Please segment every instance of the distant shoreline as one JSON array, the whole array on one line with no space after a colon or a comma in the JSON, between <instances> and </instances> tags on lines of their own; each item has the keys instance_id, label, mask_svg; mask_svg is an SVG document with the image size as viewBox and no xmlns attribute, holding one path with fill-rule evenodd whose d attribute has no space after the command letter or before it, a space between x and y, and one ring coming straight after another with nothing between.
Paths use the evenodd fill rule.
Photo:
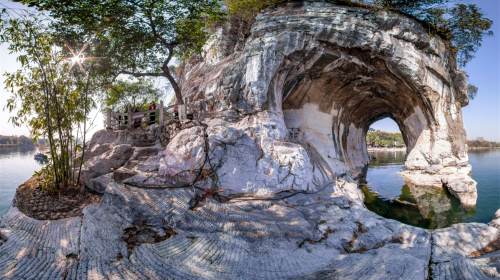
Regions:
<instances>
[{"instance_id":1,"label":"distant shoreline","mask_svg":"<svg viewBox=\"0 0 500 280\"><path fill-rule=\"evenodd\" d=\"M400 147L402 148L397 147L399 148L367 148L367 151L406 151L406 147Z\"/></svg>"},{"instance_id":2,"label":"distant shoreline","mask_svg":"<svg viewBox=\"0 0 500 280\"><path fill-rule=\"evenodd\" d=\"M29 145L13 144L0 144L0 147L11 147L15 146L26 147L35 147L35 145L33 144Z\"/></svg>"}]
</instances>

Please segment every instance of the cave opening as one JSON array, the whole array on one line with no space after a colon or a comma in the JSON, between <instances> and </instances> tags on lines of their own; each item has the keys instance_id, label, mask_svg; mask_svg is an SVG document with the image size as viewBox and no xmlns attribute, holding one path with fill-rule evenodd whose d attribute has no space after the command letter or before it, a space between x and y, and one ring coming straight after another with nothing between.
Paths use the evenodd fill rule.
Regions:
<instances>
[{"instance_id":1,"label":"cave opening","mask_svg":"<svg viewBox=\"0 0 500 280\"><path fill-rule=\"evenodd\" d=\"M367 150L366 137L370 126L378 121L389 118L395 122L407 147L407 153L411 152L420 136L432 121L433 108L419 90L411 87L400 78L395 67L386 63L382 57L360 50L349 50L334 48L328 45L322 45L323 51L318 55L302 51L290 54L269 88L270 106L283 115L286 128L290 136L290 141L301 144L318 152L336 174L349 173L355 177L361 176L370 160ZM304 63L304 59L314 57L314 62Z\"/></svg>"},{"instance_id":2,"label":"cave opening","mask_svg":"<svg viewBox=\"0 0 500 280\"><path fill-rule=\"evenodd\" d=\"M369 126L366 137L366 144L368 149L379 148L395 148L399 149L406 148L405 140L401 131L398 125L395 121L390 118L385 118L375 122Z\"/></svg>"}]
</instances>

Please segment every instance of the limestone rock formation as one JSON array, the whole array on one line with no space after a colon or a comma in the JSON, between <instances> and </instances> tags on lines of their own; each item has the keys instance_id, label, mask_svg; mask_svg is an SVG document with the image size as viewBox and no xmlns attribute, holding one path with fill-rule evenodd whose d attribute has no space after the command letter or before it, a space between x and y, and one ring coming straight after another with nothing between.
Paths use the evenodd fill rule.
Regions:
<instances>
[{"instance_id":1,"label":"limestone rock formation","mask_svg":"<svg viewBox=\"0 0 500 280\"><path fill-rule=\"evenodd\" d=\"M259 14L244 45L234 43L241 38L224 38L214 41L217 47L208 49L207 55L196 57L181 65L179 73L183 94L198 103L209 113L237 123L227 125L242 130L258 144L264 159L279 155L282 151L272 148L278 143L282 145L301 145L308 154L302 153L305 161L321 164L324 176L304 176L300 182L314 189L322 180L348 172L358 177L369 160L365 139L367 130L373 122L386 117L392 118L399 126L408 147L406 166L409 172L431 172L436 185L442 186L447 180L441 170L450 167L456 168L454 174L463 173L460 169L469 170L466 142L466 134L460 109L468 104L465 75L457 68L454 56L439 37L429 35L426 29L413 19L391 12L334 5L323 2L300 2L273 7ZM475 204L476 184L467 174L459 178L455 177L448 186L455 186L455 193L466 205ZM282 189L279 181L269 181L268 185L258 190L272 193ZM420 186L429 182L426 176L412 176L413 181ZM232 189L232 183L222 181L220 188ZM243 176L240 184L254 184ZM255 192L255 188L248 188L247 192Z\"/></svg>"},{"instance_id":2,"label":"limestone rock formation","mask_svg":"<svg viewBox=\"0 0 500 280\"><path fill-rule=\"evenodd\" d=\"M427 279L466 279L473 275L480 279L491 279L500 265L494 241L499 237L496 219L490 224L462 224L435 231L408 226L379 216L365 208L355 178L364 172L368 158L365 145L366 131L372 122L389 116L399 124L408 147L407 167L409 176L438 185L446 184L467 204L473 204L475 184L470 178L461 108L468 104L465 78L442 41L429 35L417 21L399 14L320 2L299 2L268 8L257 17L249 34L241 38L224 37L225 32L213 41L217 46L181 65L177 74L184 96L189 97L203 109L201 122L169 123L151 127L148 131L98 131L88 144L80 182L103 195L102 203L84 208L84 217L52 221L38 221L27 217L15 208L0 219L0 278L77 279ZM239 27L228 23L224 31Z\"/></svg>"}]
</instances>

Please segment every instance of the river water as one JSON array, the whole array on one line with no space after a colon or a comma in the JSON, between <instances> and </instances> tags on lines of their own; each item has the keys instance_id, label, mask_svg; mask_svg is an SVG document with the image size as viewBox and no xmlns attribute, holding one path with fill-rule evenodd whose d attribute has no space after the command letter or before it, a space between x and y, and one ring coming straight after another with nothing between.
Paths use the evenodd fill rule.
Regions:
<instances>
[{"instance_id":1,"label":"river water","mask_svg":"<svg viewBox=\"0 0 500 280\"><path fill-rule=\"evenodd\" d=\"M447 227L455 223L472 222L489 223L492 219L494 214L500 207L500 149L486 149L484 150L469 150L469 162L472 166L472 178L477 181L478 197L476 206L467 208L461 206L458 200L445 189L417 186L406 182L399 172L404 166L405 154L401 151L377 151L369 153L377 159L370 161L365 185L361 185L365 198L365 204L369 209L382 216L400 221L410 225L431 229Z\"/></svg>"},{"instance_id":2,"label":"river water","mask_svg":"<svg viewBox=\"0 0 500 280\"><path fill-rule=\"evenodd\" d=\"M468 208L463 208L457 199L446 190L418 186L407 184L399 172L404 166L405 155L403 151L389 152L382 151L370 153L378 159L370 161L367 177L367 184L362 186L367 207L381 216L398 220L404 223L425 228L443 228L455 223L468 222L477 222L488 223L492 218L496 210L500 208L500 150L487 150L469 151L469 162L472 166L472 178L478 182L478 198L476 207ZM33 158L37 150L19 147L0 147L0 216L2 216L10 206L17 187L42 168L43 164Z\"/></svg>"},{"instance_id":3,"label":"river water","mask_svg":"<svg viewBox=\"0 0 500 280\"><path fill-rule=\"evenodd\" d=\"M5 147L0 147L0 216L4 215L7 210L10 206L16 190L18 186L30 178L34 173L34 171L40 171L43 165L43 163L34 159L34 155L38 152L36 148L29 148L14 146Z\"/></svg>"}]
</instances>

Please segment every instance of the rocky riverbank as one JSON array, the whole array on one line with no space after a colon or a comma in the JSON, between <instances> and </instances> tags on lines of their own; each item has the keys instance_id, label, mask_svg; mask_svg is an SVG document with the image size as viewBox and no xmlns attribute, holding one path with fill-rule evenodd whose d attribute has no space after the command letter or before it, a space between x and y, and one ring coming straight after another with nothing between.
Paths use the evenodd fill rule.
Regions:
<instances>
[{"instance_id":1,"label":"rocky riverbank","mask_svg":"<svg viewBox=\"0 0 500 280\"><path fill-rule=\"evenodd\" d=\"M171 122L145 130L123 131L100 130L87 143L80 183L103 195L101 203L84 207L83 216L56 220L37 220L26 216L15 207L0 220L0 274L2 278L73 279L391 279L489 279L499 276L499 212L490 224L458 224L440 230L424 230L381 217L366 209L356 180L365 170L369 159L364 138L370 123L388 116L397 122L409 148L406 166L418 179L446 181L449 185L472 181L463 171L469 169L461 109L468 104L465 76L456 66L453 54L440 39L432 36L415 20L396 13L338 5L327 2L296 2L268 8L258 16L248 34L242 34L232 22L223 26L204 56L197 56L179 65L177 76L183 93L207 113L199 121ZM465 186L457 184L456 194Z\"/></svg>"},{"instance_id":2,"label":"rocky riverbank","mask_svg":"<svg viewBox=\"0 0 500 280\"><path fill-rule=\"evenodd\" d=\"M496 268L500 265L499 240L500 210L489 226L484 224L457 224L449 228L430 231L405 225L393 220L383 218L364 208L357 185L347 176L329 184L316 192L288 191L271 196L211 197L198 185L188 188L146 188L129 184L113 183L108 185L101 203L83 209L83 216L51 221L40 221L28 217L15 208L1 219L0 272L1 278L94 279L116 278L121 279L238 279L350 279L365 278L388 279L489 279L500 276Z\"/></svg>"}]
</instances>

